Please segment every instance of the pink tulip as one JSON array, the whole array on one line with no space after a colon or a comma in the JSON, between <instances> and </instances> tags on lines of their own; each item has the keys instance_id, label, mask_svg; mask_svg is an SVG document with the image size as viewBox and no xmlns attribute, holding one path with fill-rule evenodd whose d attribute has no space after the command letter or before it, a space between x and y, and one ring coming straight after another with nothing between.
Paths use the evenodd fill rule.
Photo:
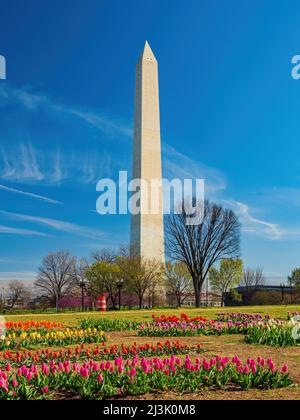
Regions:
<instances>
[{"instance_id":1,"label":"pink tulip","mask_svg":"<svg viewBox=\"0 0 300 420\"><path fill-rule=\"evenodd\" d=\"M95 372L99 370L99 366L98 363L94 363L93 366L93 371Z\"/></svg>"},{"instance_id":2,"label":"pink tulip","mask_svg":"<svg viewBox=\"0 0 300 420\"><path fill-rule=\"evenodd\" d=\"M13 379L12 381L12 385L15 389L18 385L18 381L15 379Z\"/></svg>"},{"instance_id":3,"label":"pink tulip","mask_svg":"<svg viewBox=\"0 0 300 420\"><path fill-rule=\"evenodd\" d=\"M85 368L81 368L80 371L80 375L85 378L87 378L89 375L89 371Z\"/></svg>"},{"instance_id":4,"label":"pink tulip","mask_svg":"<svg viewBox=\"0 0 300 420\"><path fill-rule=\"evenodd\" d=\"M244 372L247 376L250 372L249 366L245 366L244 368Z\"/></svg>"}]
</instances>

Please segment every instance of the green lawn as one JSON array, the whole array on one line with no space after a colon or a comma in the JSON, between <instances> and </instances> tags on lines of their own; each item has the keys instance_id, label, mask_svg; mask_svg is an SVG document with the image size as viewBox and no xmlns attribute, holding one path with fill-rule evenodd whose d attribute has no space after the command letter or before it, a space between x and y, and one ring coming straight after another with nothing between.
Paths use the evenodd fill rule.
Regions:
<instances>
[{"instance_id":1,"label":"green lawn","mask_svg":"<svg viewBox=\"0 0 300 420\"><path fill-rule=\"evenodd\" d=\"M287 319L287 311L300 311L300 305L296 306L267 306L223 308L211 308L189 309L184 308L180 309L166 309L144 310L140 311L136 310L129 311L113 312L100 313L98 312L87 312L83 313L79 312L73 312L54 314L41 314L5 315L6 321L23 321L34 320L39 321L44 320L56 322L61 322L68 326L76 325L78 320L85 318L98 318L105 317L109 319L116 318L121 318L136 321L147 321L151 320L152 314L158 315L162 314L166 315L180 315L180 313L185 313L191 316L196 316L200 315L210 319L215 319L219 312L238 312L255 313L265 315L269 315L274 318Z\"/></svg>"}]
</instances>

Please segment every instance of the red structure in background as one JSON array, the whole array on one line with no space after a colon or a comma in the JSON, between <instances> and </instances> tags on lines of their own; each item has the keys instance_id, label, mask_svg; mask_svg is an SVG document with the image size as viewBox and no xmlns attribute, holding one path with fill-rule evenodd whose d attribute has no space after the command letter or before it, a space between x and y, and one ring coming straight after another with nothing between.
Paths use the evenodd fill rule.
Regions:
<instances>
[{"instance_id":1,"label":"red structure in background","mask_svg":"<svg viewBox=\"0 0 300 420\"><path fill-rule=\"evenodd\" d=\"M96 305L96 309L99 311L105 312L107 308L106 305L106 297L104 296L99 296L97 299Z\"/></svg>"}]
</instances>

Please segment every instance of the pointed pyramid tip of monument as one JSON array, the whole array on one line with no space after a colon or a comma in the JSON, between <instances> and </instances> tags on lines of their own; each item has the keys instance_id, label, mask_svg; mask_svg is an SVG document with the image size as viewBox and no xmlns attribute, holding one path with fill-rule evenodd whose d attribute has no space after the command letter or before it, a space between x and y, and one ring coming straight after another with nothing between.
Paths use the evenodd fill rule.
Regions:
<instances>
[{"instance_id":1,"label":"pointed pyramid tip of monument","mask_svg":"<svg viewBox=\"0 0 300 420\"><path fill-rule=\"evenodd\" d=\"M156 62L156 58L152 50L148 41L147 39L145 42L145 43L143 52L141 56L141 60L142 60L149 58L154 59Z\"/></svg>"}]
</instances>

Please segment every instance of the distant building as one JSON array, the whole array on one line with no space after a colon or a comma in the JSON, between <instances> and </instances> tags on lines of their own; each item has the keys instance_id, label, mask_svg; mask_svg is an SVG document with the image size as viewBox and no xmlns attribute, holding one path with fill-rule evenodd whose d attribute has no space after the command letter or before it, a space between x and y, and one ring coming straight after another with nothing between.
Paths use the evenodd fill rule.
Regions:
<instances>
[{"instance_id":1,"label":"distant building","mask_svg":"<svg viewBox=\"0 0 300 420\"><path fill-rule=\"evenodd\" d=\"M299 295L294 288L286 285L259 285L261 286L249 287L245 287L239 286L233 290L241 296L241 301L235 300L234 296L231 291L225 294L225 306L240 305L277 305L282 304L297 303L299 299Z\"/></svg>"},{"instance_id":2,"label":"distant building","mask_svg":"<svg viewBox=\"0 0 300 420\"><path fill-rule=\"evenodd\" d=\"M289 286L283 286L285 287L278 285L261 285L259 286L255 286L255 292L259 291L268 292L279 292L281 293L283 289L284 291L284 293L290 294L291 292L291 287ZM242 294L246 292L247 290L247 288L246 287L238 286L236 289L238 292Z\"/></svg>"}]
</instances>

